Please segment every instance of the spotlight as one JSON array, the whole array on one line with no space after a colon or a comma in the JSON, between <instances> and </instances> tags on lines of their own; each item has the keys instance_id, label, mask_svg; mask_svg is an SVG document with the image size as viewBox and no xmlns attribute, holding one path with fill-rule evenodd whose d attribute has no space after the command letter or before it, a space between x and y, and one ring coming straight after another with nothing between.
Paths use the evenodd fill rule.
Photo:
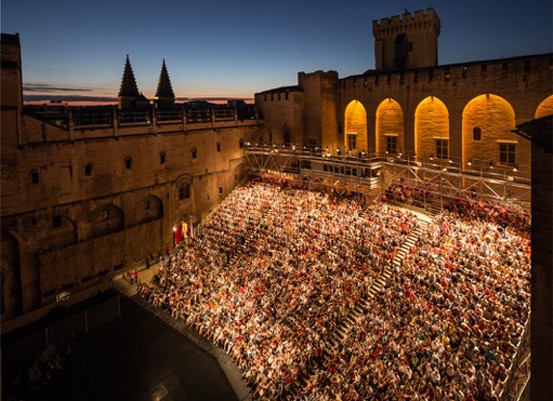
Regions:
<instances>
[{"instance_id":1,"label":"spotlight","mask_svg":"<svg viewBox=\"0 0 553 401\"><path fill-rule=\"evenodd\" d=\"M449 163L452 164L453 162L453 160L451 159L449 159Z\"/></svg>"},{"instance_id":2,"label":"spotlight","mask_svg":"<svg viewBox=\"0 0 553 401\"><path fill-rule=\"evenodd\" d=\"M471 166L472 165L472 161L470 158L469 161L467 163L468 166Z\"/></svg>"},{"instance_id":3,"label":"spotlight","mask_svg":"<svg viewBox=\"0 0 553 401\"><path fill-rule=\"evenodd\" d=\"M434 157L432 153L430 156L430 160L434 160Z\"/></svg>"},{"instance_id":4,"label":"spotlight","mask_svg":"<svg viewBox=\"0 0 553 401\"><path fill-rule=\"evenodd\" d=\"M489 165L489 169L493 169L494 167L494 166L493 162L490 162Z\"/></svg>"},{"instance_id":5,"label":"spotlight","mask_svg":"<svg viewBox=\"0 0 553 401\"><path fill-rule=\"evenodd\" d=\"M514 173L515 172L518 172L518 166L515 164L513 168Z\"/></svg>"}]
</instances>

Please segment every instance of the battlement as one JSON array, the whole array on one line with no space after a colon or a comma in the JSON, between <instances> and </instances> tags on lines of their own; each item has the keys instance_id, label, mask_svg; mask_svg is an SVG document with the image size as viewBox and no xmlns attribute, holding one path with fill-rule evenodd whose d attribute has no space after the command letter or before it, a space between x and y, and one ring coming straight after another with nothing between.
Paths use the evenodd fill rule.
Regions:
<instances>
[{"instance_id":1,"label":"battlement","mask_svg":"<svg viewBox=\"0 0 553 401\"><path fill-rule=\"evenodd\" d=\"M373 31L374 35L383 35L391 32L420 30L435 29L439 34L440 28L440 21L437 14L433 8L429 8L425 10L418 10L413 13L406 12L400 16L394 16L373 21Z\"/></svg>"}]
</instances>

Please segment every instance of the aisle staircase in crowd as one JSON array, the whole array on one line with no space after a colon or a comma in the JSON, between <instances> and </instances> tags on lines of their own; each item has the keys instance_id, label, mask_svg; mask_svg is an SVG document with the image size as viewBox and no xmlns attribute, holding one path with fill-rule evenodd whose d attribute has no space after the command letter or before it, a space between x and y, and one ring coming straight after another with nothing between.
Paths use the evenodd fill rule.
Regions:
<instances>
[{"instance_id":1,"label":"aisle staircase in crowd","mask_svg":"<svg viewBox=\"0 0 553 401\"><path fill-rule=\"evenodd\" d=\"M367 298L359 301L356 305L336 328L330 339L325 343L323 359L329 354L327 350L338 348L340 344L348 337L353 328L361 317L369 313L372 309L370 304L370 300L385 289L388 284L392 281L394 272L400 270L405 256L416 243L419 238L427 229L429 222L418 218L416 227L413 228L400 247L399 251L395 254L392 264L386 266L382 273L372 284L368 292ZM315 370L321 368L312 363L307 368L305 372L299 372L297 381L292 383L287 399L291 400L304 399L300 397L310 377L314 375Z\"/></svg>"}]
</instances>

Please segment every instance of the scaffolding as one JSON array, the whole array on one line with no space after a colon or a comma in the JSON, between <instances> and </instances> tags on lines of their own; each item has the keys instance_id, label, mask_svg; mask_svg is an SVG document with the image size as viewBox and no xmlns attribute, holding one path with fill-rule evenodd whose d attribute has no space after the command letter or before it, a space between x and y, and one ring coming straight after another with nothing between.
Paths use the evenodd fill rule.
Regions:
<instances>
[{"instance_id":1,"label":"scaffolding","mask_svg":"<svg viewBox=\"0 0 553 401\"><path fill-rule=\"evenodd\" d=\"M348 191L376 196L392 195L398 187L414 196L400 201L420 208L431 214L436 214L452 199L480 200L530 210L531 191L530 170L529 166L506 165L496 166L489 160L470 160L464 165L460 159L418 158L413 155L396 154L392 155L382 155L360 152L343 154L338 152L331 153L316 147L311 148L303 146L254 145L246 143L247 170L251 175L263 171L270 171L288 175L290 179L297 180L310 184L330 186L341 191Z\"/></svg>"}]
</instances>

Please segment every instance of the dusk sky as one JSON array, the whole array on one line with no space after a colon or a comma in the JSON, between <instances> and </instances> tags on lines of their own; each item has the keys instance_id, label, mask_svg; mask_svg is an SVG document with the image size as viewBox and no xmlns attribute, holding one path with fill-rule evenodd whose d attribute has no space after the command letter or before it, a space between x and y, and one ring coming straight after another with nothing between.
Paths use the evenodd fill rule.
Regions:
<instances>
[{"instance_id":1,"label":"dusk sky","mask_svg":"<svg viewBox=\"0 0 553 401\"><path fill-rule=\"evenodd\" d=\"M553 4L551 0L512 1L462 0L407 1L393 0L340 0L273 0L208 1L168 0L146 1L2 0L1 5L2 33L19 33L22 47L23 80L26 94L55 94L117 97L126 55L129 55L139 89L150 99L154 96L163 58L165 58L175 94L179 97L253 97L254 93L281 86L296 85L298 71L337 70L340 77L358 74L375 67L372 25L373 20L432 7L437 11L442 24L438 54L439 64L444 64L546 53L553 51Z\"/></svg>"}]
</instances>

